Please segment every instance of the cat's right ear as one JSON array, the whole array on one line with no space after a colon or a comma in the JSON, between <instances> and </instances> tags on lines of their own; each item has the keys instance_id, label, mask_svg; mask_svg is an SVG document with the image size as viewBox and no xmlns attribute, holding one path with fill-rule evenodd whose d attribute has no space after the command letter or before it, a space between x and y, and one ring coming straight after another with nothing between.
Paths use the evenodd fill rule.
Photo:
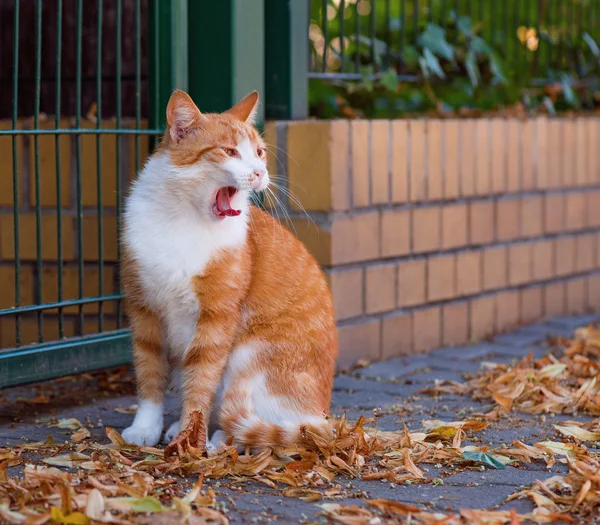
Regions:
<instances>
[{"instance_id":1,"label":"cat's right ear","mask_svg":"<svg viewBox=\"0 0 600 525\"><path fill-rule=\"evenodd\" d=\"M167 124L172 142L178 142L193 131L202 127L208 123L208 118L202 114L188 94L181 90L175 90L170 99L167 107L166 116Z\"/></svg>"}]
</instances>

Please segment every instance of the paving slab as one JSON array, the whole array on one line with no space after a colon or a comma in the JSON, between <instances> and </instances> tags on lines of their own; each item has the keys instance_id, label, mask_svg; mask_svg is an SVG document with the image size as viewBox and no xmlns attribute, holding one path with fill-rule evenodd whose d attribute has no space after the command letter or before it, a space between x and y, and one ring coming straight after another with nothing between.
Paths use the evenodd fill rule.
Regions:
<instances>
[{"instance_id":1,"label":"paving slab","mask_svg":"<svg viewBox=\"0 0 600 525\"><path fill-rule=\"evenodd\" d=\"M479 371L484 360L507 363L518 360L532 351L537 358L550 350L545 340L549 333L571 335L575 328L600 319L599 314L555 319L519 329L490 341L461 347L443 348L426 355L398 358L370 365L336 377L332 399L332 416L337 419L345 413L349 420L377 415L375 425L382 431L399 429L405 423L412 431L422 430L424 420L458 421L474 413L490 411L491 405L456 395L431 396L421 392L438 381L463 381L464 377ZM45 440L48 435L61 442L69 439L71 432L48 425L59 418L77 418L88 426L94 438L105 442L105 426L111 426L121 431L130 424L136 400L130 370L116 374L113 380L100 384L95 376L88 374L68 379L4 390L0 396L0 444L12 444ZM498 509L515 509L520 512L530 512L533 506L526 500L506 501L507 497L539 480L565 472L565 465L558 463L549 470L544 463L538 462L500 470L458 469L431 465L421 465L430 484L396 484L387 482L354 480L341 477L335 480L343 490L343 499L322 501L364 506L366 498L384 498L415 504L438 511L458 510L462 508ZM209 480L206 484L213 488L231 523L327 523L318 504L284 497L281 489L274 490L255 482L223 484ZM519 413L495 423L480 433L468 436L466 444L511 445L515 439L529 444L548 439L559 439L552 424L572 420L587 422L594 418L577 414L540 417ZM175 420L178 412L176 399L169 395L166 405L166 425ZM9 467L9 475L20 475L20 467Z\"/></svg>"}]
</instances>

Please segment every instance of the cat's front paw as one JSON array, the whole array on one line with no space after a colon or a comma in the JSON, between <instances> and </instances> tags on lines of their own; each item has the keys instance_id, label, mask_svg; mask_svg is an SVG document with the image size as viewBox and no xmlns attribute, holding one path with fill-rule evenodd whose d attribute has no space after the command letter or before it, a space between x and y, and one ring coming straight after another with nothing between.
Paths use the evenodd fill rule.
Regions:
<instances>
[{"instance_id":1,"label":"cat's front paw","mask_svg":"<svg viewBox=\"0 0 600 525\"><path fill-rule=\"evenodd\" d=\"M180 432L180 421L178 420L171 425L166 432L164 436L163 443L167 444L171 443Z\"/></svg>"},{"instance_id":2,"label":"cat's front paw","mask_svg":"<svg viewBox=\"0 0 600 525\"><path fill-rule=\"evenodd\" d=\"M122 435L123 439L129 443L139 446L155 446L159 441L162 430L161 426L148 427L144 426L137 426L133 425L123 430Z\"/></svg>"}]
</instances>

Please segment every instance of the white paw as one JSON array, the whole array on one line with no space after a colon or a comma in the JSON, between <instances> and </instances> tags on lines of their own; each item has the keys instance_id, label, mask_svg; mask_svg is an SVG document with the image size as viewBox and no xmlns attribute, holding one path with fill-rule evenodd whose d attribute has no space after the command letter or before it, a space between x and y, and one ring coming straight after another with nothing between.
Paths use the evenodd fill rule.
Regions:
<instances>
[{"instance_id":1,"label":"white paw","mask_svg":"<svg viewBox=\"0 0 600 525\"><path fill-rule=\"evenodd\" d=\"M122 435L123 439L129 443L139 446L155 446L159 441L162 430L162 426L155 426L151 427L143 426L137 426L133 425L123 430Z\"/></svg>"},{"instance_id":2,"label":"white paw","mask_svg":"<svg viewBox=\"0 0 600 525\"><path fill-rule=\"evenodd\" d=\"M166 444L168 444L173 441L173 440L180 432L180 422L179 420L170 425L170 426L166 432L163 441Z\"/></svg>"},{"instance_id":3,"label":"white paw","mask_svg":"<svg viewBox=\"0 0 600 525\"><path fill-rule=\"evenodd\" d=\"M227 436L223 430L218 430L213 433L211 440L207 440L207 450L214 450L221 447L225 445L227 440Z\"/></svg>"}]
</instances>

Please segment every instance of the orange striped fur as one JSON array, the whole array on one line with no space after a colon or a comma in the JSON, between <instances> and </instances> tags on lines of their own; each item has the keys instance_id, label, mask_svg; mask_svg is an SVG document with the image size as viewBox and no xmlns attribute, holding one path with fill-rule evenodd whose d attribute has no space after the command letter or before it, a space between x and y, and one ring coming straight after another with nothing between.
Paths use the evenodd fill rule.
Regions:
<instances>
[{"instance_id":1,"label":"orange striped fur","mask_svg":"<svg viewBox=\"0 0 600 525\"><path fill-rule=\"evenodd\" d=\"M167 108L168 129L163 140L134 185L126 206L123 242L122 273L133 337L133 348L140 406L133 424L122 435L136 444L155 445L163 428L162 405L169 375L178 370L182 397L182 418L167 431L167 439L172 439L180 428L185 428L192 412L200 409L211 426L211 434L227 439L232 436L237 444L255 447L289 445L300 442L307 430L329 436L332 432L327 421L337 349L337 338L331 298L323 273L305 247L273 217L248 203L249 189L263 190L268 182L263 142L252 122L259 96L253 93L225 114L201 114L186 93L176 91ZM224 197L223 188L234 188L232 198Z\"/></svg>"}]
</instances>

